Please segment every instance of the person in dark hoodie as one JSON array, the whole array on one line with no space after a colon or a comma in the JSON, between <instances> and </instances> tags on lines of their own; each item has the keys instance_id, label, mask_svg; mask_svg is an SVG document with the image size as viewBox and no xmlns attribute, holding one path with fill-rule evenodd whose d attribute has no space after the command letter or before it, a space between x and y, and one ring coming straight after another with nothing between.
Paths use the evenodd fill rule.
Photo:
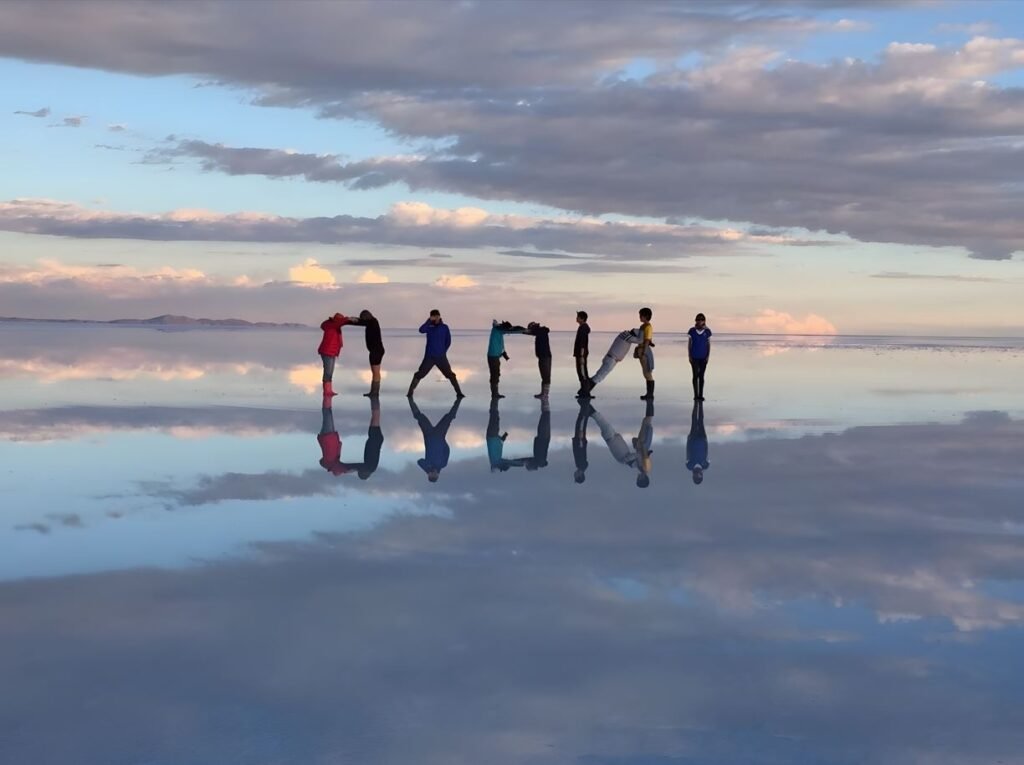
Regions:
<instances>
[{"instance_id":1,"label":"person in dark hoodie","mask_svg":"<svg viewBox=\"0 0 1024 765\"><path fill-rule=\"evenodd\" d=\"M349 472L354 471L361 480L366 480L375 472L379 465L380 455L384 440L380 424L380 403L378 397L371 397L371 418L363 453L363 461L359 463L340 463Z\"/></svg>"},{"instance_id":2,"label":"person in dark hoodie","mask_svg":"<svg viewBox=\"0 0 1024 765\"><path fill-rule=\"evenodd\" d=\"M590 328L588 322L588 313L582 310L577 312L576 319L578 326L574 342L573 353L576 371L580 385L577 396L583 395L589 377L588 366Z\"/></svg>"},{"instance_id":3,"label":"person in dark hoodie","mask_svg":"<svg viewBox=\"0 0 1024 765\"><path fill-rule=\"evenodd\" d=\"M453 387L457 398L463 398L464 396L456 376L447 358L447 352L451 344L451 334L449 328L443 321L439 310L433 308L430 312L428 320L419 328L419 332L426 335L425 354L420 366L414 374L406 395L411 398L419 382L435 367L449 380Z\"/></svg>"},{"instance_id":4,"label":"person in dark hoodie","mask_svg":"<svg viewBox=\"0 0 1024 765\"><path fill-rule=\"evenodd\" d=\"M412 412L423 434L425 454L424 458L417 461L418 466L427 474L428 482L437 482L440 473L448 464L450 456L450 448L446 440L448 430L456 417L461 400L457 398L449 412L440 419L435 426L420 410L410 396L409 404Z\"/></svg>"},{"instance_id":5,"label":"person in dark hoodie","mask_svg":"<svg viewBox=\"0 0 1024 765\"><path fill-rule=\"evenodd\" d=\"M333 374L337 359L340 354L343 345L342 326L353 323L350 318L340 313L336 313L321 323L320 327L323 332L323 336L317 351L321 357L323 365L323 395L328 397L336 395L333 389Z\"/></svg>"},{"instance_id":6,"label":"person in dark hoodie","mask_svg":"<svg viewBox=\"0 0 1024 765\"><path fill-rule=\"evenodd\" d=\"M550 329L535 322L530 322L527 326L526 333L535 336L535 348L541 380L541 392L533 397L544 400L548 399L551 385L552 357L549 337Z\"/></svg>"},{"instance_id":7,"label":"person in dark hoodie","mask_svg":"<svg viewBox=\"0 0 1024 765\"><path fill-rule=\"evenodd\" d=\"M381 381L381 366L385 350L383 343L380 324L370 311L365 309L360 312L357 323L365 328L365 341L369 356L369 363L371 371L371 390L363 395L374 399L379 396Z\"/></svg>"}]
</instances>

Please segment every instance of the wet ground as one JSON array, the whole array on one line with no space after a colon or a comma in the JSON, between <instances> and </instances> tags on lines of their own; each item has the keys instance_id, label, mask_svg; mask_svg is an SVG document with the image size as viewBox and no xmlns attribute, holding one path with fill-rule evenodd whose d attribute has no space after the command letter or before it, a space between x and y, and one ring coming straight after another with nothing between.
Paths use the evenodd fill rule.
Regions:
<instances>
[{"instance_id":1,"label":"wet ground","mask_svg":"<svg viewBox=\"0 0 1024 765\"><path fill-rule=\"evenodd\" d=\"M694 409L682 338L658 335L655 405L646 406L638 363L627 358L597 390L591 409L576 402L570 335L556 334L554 386L548 406L532 397L540 383L529 339L510 337L499 406L489 405L483 333L457 333L451 357L469 395L456 409L449 385L435 373L418 389L414 408L403 395L423 344L416 332L387 335L384 392L377 408L367 398L366 355L357 332L348 333L329 413L322 410L315 330L165 331L129 327L0 325L0 762L116 765L334 763L673 765L688 763L1021 763L1024 757L1024 344L1018 341L857 338L716 337L703 408ZM612 336L593 334L594 367Z\"/></svg>"}]
</instances>

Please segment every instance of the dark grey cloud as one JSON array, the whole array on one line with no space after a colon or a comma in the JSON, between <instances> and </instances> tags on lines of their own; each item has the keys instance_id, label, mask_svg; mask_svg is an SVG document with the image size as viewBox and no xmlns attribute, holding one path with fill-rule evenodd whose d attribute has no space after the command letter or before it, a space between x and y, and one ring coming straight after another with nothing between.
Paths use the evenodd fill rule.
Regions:
<instances>
[{"instance_id":1,"label":"dark grey cloud","mask_svg":"<svg viewBox=\"0 0 1024 765\"><path fill-rule=\"evenodd\" d=\"M14 112L14 114L28 116L38 118L44 118L50 115L51 111L49 107L43 107L35 111L18 110Z\"/></svg>"},{"instance_id":2,"label":"dark grey cloud","mask_svg":"<svg viewBox=\"0 0 1024 765\"><path fill-rule=\"evenodd\" d=\"M71 116L62 118L61 122L49 125L49 127L80 128L84 123L86 118L83 116Z\"/></svg>"}]
</instances>

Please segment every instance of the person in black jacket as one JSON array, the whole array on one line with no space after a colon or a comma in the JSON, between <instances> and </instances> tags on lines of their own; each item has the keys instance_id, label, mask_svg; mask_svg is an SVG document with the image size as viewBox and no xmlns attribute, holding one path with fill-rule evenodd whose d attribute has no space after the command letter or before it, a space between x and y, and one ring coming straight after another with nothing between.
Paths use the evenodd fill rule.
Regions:
<instances>
[{"instance_id":1,"label":"person in black jacket","mask_svg":"<svg viewBox=\"0 0 1024 765\"><path fill-rule=\"evenodd\" d=\"M541 378L541 392L533 397L544 400L548 399L551 384L552 356L549 337L550 329L535 322L530 322L527 327L526 333L535 336L535 351L538 361L538 366Z\"/></svg>"},{"instance_id":2,"label":"person in black jacket","mask_svg":"<svg viewBox=\"0 0 1024 765\"><path fill-rule=\"evenodd\" d=\"M358 324L365 326L365 340L367 349L369 353L369 362L372 376L370 391L362 395L372 398L378 398L381 384L381 364L385 351L382 339L381 328L379 322L370 311L363 309L359 315Z\"/></svg>"},{"instance_id":3,"label":"person in black jacket","mask_svg":"<svg viewBox=\"0 0 1024 765\"><path fill-rule=\"evenodd\" d=\"M582 395L589 376L587 364L589 352L589 336L590 330L587 311L577 311L576 319L578 326L575 338L573 353L576 371L580 385L577 396Z\"/></svg>"}]
</instances>

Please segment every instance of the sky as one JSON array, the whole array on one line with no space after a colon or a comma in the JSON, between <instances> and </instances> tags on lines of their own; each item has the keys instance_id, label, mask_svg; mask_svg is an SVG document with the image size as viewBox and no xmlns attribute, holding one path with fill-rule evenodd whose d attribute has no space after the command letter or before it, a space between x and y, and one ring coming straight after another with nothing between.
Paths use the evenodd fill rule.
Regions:
<instances>
[{"instance_id":1,"label":"sky","mask_svg":"<svg viewBox=\"0 0 1024 765\"><path fill-rule=\"evenodd\" d=\"M12 1L0 10L0 315L40 318L141 318L165 313L315 323L326 313L370 308L389 327L415 326L436 306L455 328L481 328L497 317L570 329L577 309L589 310L595 329L616 330L636 323L636 308L649 304L658 330L684 330L700 310L717 331L823 334L1024 335L1019 299L1024 273L1024 20L1015 2L432 2L46 2Z\"/></svg>"}]
</instances>

